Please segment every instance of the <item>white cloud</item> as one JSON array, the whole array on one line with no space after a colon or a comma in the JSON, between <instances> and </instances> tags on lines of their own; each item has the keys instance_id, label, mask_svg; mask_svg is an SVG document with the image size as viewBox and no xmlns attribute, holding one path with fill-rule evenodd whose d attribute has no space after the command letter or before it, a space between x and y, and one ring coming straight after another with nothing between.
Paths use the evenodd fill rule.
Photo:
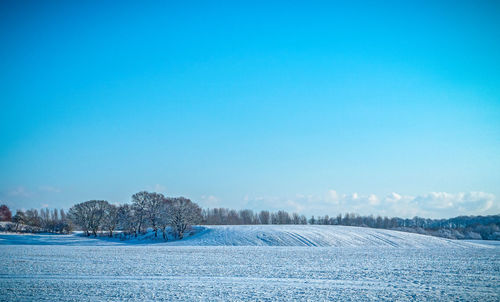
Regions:
<instances>
[{"instance_id":1,"label":"white cloud","mask_svg":"<svg viewBox=\"0 0 500 302\"><path fill-rule=\"evenodd\" d=\"M381 202L380 201L376 195L374 194L370 194L368 197L368 201L370 205L377 205Z\"/></svg>"},{"instance_id":2,"label":"white cloud","mask_svg":"<svg viewBox=\"0 0 500 302\"><path fill-rule=\"evenodd\" d=\"M148 191L160 193L165 193L167 190L168 189L164 186L160 184L156 184L154 185L149 185L145 187L146 191Z\"/></svg>"},{"instance_id":3,"label":"white cloud","mask_svg":"<svg viewBox=\"0 0 500 302\"><path fill-rule=\"evenodd\" d=\"M394 192L393 192L388 195L387 195L385 200L389 202L395 203L402 199L402 196Z\"/></svg>"},{"instance_id":4,"label":"white cloud","mask_svg":"<svg viewBox=\"0 0 500 302\"><path fill-rule=\"evenodd\" d=\"M20 186L8 192L8 195L12 196L21 197L28 197L32 196L32 193L25 188L26 187Z\"/></svg>"},{"instance_id":5,"label":"white cloud","mask_svg":"<svg viewBox=\"0 0 500 302\"><path fill-rule=\"evenodd\" d=\"M334 190L329 190L327 195L326 197L326 201L328 201L332 203L333 204L338 204L339 202L339 197L338 193Z\"/></svg>"},{"instance_id":6,"label":"white cloud","mask_svg":"<svg viewBox=\"0 0 500 302\"><path fill-rule=\"evenodd\" d=\"M202 195L200 199L200 203L202 207L210 207L208 208L220 207L220 200L216 196L210 195Z\"/></svg>"},{"instance_id":7,"label":"white cloud","mask_svg":"<svg viewBox=\"0 0 500 302\"><path fill-rule=\"evenodd\" d=\"M482 192L471 192L454 194L445 192L432 192L415 198L415 202L425 211L429 212L434 211L438 212L451 211L466 215L469 213L483 213L490 210L495 211L499 211L499 205L495 203L496 199L494 194Z\"/></svg>"},{"instance_id":8,"label":"white cloud","mask_svg":"<svg viewBox=\"0 0 500 302\"><path fill-rule=\"evenodd\" d=\"M416 196L406 195L393 192L381 198L373 194L365 195L357 193L347 194L340 194L333 190L329 190L323 195L309 195L297 194L291 197L277 197L273 196L263 197L255 197L245 196L246 207L256 210L267 209L272 211L282 209L293 212L297 212L308 215L335 215L339 213L357 213L363 215L374 215L408 217L419 216L433 218L450 217L462 215L481 215L496 214L500 213L500 207L494 194L482 192L455 193L441 192L432 192Z\"/></svg>"}]
</instances>

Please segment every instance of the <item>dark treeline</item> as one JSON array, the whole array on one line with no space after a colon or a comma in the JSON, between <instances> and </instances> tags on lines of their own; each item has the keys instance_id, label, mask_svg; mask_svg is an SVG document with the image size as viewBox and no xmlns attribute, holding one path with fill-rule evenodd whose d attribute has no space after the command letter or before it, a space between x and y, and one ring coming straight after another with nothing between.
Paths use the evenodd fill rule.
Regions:
<instances>
[{"instance_id":1,"label":"dark treeline","mask_svg":"<svg viewBox=\"0 0 500 302\"><path fill-rule=\"evenodd\" d=\"M257 213L248 209L238 211L225 208L215 208L211 209L204 209L202 212L202 223L208 225L219 225L266 224L307 224L307 219L304 215L300 215L296 213L289 214L288 212L284 211L271 212L269 211L261 211Z\"/></svg>"},{"instance_id":2,"label":"dark treeline","mask_svg":"<svg viewBox=\"0 0 500 302\"><path fill-rule=\"evenodd\" d=\"M17 210L15 215L12 218L13 225L11 225L11 231L20 232L20 231L34 233L44 232L55 233L68 233L73 230L73 226L63 209L51 209L45 208L40 210L34 209L26 210L28 211Z\"/></svg>"},{"instance_id":3,"label":"dark treeline","mask_svg":"<svg viewBox=\"0 0 500 302\"><path fill-rule=\"evenodd\" d=\"M326 216L314 218L314 216L309 220L310 224L344 225L349 226L356 226L397 230L424 234L453 239L471 239L500 240L500 215L480 216L461 216L448 219L433 219L417 217L404 219L396 217L391 218L378 216L362 216L355 214L347 214L333 217Z\"/></svg>"}]
</instances>

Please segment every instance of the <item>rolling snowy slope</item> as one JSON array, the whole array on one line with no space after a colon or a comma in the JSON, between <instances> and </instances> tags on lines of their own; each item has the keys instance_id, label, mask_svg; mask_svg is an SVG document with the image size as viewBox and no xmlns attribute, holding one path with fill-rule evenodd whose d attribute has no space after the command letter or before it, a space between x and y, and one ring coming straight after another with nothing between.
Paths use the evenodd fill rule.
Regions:
<instances>
[{"instance_id":1,"label":"rolling snowy slope","mask_svg":"<svg viewBox=\"0 0 500 302\"><path fill-rule=\"evenodd\" d=\"M469 247L475 245L467 242L396 231L358 227L336 226L302 225L241 225L239 226L205 226L197 234L180 241L171 242L172 245L201 246L322 246L345 247L391 247L414 248L457 247Z\"/></svg>"}]
</instances>

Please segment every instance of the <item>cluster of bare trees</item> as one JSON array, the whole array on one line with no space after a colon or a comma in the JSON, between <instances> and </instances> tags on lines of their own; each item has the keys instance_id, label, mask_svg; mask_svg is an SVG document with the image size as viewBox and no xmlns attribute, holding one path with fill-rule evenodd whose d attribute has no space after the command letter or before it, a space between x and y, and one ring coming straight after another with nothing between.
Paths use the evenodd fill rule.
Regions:
<instances>
[{"instance_id":1,"label":"cluster of bare trees","mask_svg":"<svg viewBox=\"0 0 500 302\"><path fill-rule=\"evenodd\" d=\"M266 211L254 212L248 209L238 211L225 208L214 208L212 209L203 209L202 214L203 218L202 223L208 225L225 225L270 224L307 224L306 216L295 213L290 214L287 212L282 210L275 212Z\"/></svg>"},{"instance_id":2,"label":"cluster of bare trees","mask_svg":"<svg viewBox=\"0 0 500 302\"><path fill-rule=\"evenodd\" d=\"M71 207L69 211L70 219L78 226L84 231L87 236L89 236L91 232L96 237L99 230L108 229L107 225L109 220L113 220L112 218L115 206L110 204L104 200L91 200L85 202L79 203ZM112 230L109 235L112 236Z\"/></svg>"},{"instance_id":3,"label":"cluster of bare trees","mask_svg":"<svg viewBox=\"0 0 500 302\"><path fill-rule=\"evenodd\" d=\"M63 209L51 209L45 208L40 210L32 209L24 211L20 210L17 210L13 218L12 216L13 227L12 231L19 232L39 232L62 233L70 233L72 230L72 225Z\"/></svg>"},{"instance_id":4,"label":"cluster of bare trees","mask_svg":"<svg viewBox=\"0 0 500 302\"><path fill-rule=\"evenodd\" d=\"M152 229L156 238L160 230L164 240L168 240L168 234L169 230L177 239L182 239L185 233L192 224L198 224L201 220L201 208L195 203L188 199L183 197L171 198L159 193L143 191L132 195L132 204L113 205L103 200L93 200L84 202L77 204L70 208L69 213L70 219L83 230L87 236L94 235L96 237L99 231L106 231L112 238L114 230L122 230L124 233L136 236L141 233L145 233L148 228Z\"/></svg>"}]
</instances>

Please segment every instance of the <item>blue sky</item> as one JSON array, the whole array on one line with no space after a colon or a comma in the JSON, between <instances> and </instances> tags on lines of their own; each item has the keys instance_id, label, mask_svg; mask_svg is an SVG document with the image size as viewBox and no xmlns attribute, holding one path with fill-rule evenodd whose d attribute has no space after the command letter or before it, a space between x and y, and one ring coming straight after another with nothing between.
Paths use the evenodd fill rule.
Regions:
<instances>
[{"instance_id":1,"label":"blue sky","mask_svg":"<svg viewBox=\"0 0 500 302\"><path fill-rule=\"evenodd\" d=\"M155 3L72 1L4 1L0 2L0 201L13 208L64 207L90 199L105 199L117 203L129 202L131 195L140 190L156 190L171 196L184 195L206 207L281 209L317 215L350 212L406 216L448 217L463 214L495 214L500 212L500 21L500 5L495 1L403 1L301 2L223 2Z\"/></svg>"}]
</instances>

